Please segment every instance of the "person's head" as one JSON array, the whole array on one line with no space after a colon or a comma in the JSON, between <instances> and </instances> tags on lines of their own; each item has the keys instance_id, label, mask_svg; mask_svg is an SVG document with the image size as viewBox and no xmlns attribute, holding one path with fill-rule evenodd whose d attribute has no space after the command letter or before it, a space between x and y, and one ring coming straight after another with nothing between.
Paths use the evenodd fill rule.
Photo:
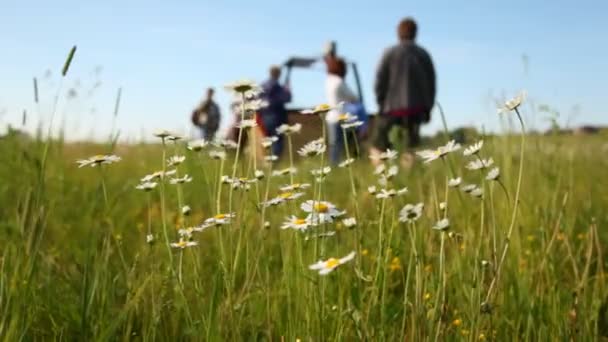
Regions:
<instances>
[{"instance_id":1,"label":"person's head","mask_svg":"<svg viewBox=\"0 0 608 342\"><path fill-rule=\"evenodd\" d=\"M207 95L207 99L212 99L214 94L214 89L212 88L208 88L206 93Z\"/></svg>"},{"instance_id":2,"label":"person's head","mask_svg":"<svg viewBox=\"0 0 608 342\"><path fill-rule=\"evenodd\" d=\"M276 65L272 65L274 66L271 66L269 71L270 77L271 79L276 80L278 81L281 75L281 70L280 66Z\"/></svg>"},{"instance_id":3,"label":"person's head","mask_svg":"<svg viewBox=\"0 0 608 342\"><path fill-rule=\"evenodd\" d=\"M417 33L417 25L413 18L408 17L400 21L397 30L398 36L400 41L411 41L415 40Z\"/></svg>"}]
</instances>

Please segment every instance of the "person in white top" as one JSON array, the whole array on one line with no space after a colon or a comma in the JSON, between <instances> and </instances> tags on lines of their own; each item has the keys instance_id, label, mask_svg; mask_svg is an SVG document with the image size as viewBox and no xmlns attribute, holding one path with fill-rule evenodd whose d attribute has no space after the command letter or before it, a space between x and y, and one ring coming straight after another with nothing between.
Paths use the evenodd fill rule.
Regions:
<instances>
[{"instance_id":1,"label":"person in white top","mask_svg":"<svg viewBox=\"0 0 608 342\"><path fill-rule=\"evenodd\" d=\"M325 89L327 101L330 106L335 108L330 111L326 116L326 121L328 125L328 137L330 161L335 164L341 161L339 160L343 146L343 136L339 121L339 117L343 112L347 112L358 117L363 117L365 122L367 116L363 107L360 103L357 95L350 89L345 81L346 71L346 64L343 59L336 57L332 55L328 55L325 59L328 74L325 83Z\"/></svg>"}]
</instances>

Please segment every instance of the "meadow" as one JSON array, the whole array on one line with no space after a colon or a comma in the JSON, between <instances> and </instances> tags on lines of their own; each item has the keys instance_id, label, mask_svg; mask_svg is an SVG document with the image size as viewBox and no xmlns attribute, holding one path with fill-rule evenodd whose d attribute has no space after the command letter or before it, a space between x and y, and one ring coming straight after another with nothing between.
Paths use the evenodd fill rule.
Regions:
<instances>
[{"instance_id":1,"label":"meadow","mask_svg":"<svg viewBox=\"0 0 608 342\"><path fill-rule=\"evenodd\" d=\"M264 147L243 150L233 142L189 141L165 130L154 133L158 142L123 145L115 143L66 143L41 133L34 137L11 133L0 140L0 214L0 335L3 340L131 340L394 341L566 340L595 341L607 334L604 258L607 195L606 164L606 135L575 136L569 135L541 136L513 132L475 137L457 144L448 134L420 150L412 168L401 167L398 154L388 151L375 157L373 166L366 154L329 168L323 131L307 146L293 146L291 140L300 130L294 125L285 127L286 151L282 159L274 162ZM256 129L247 116L259 105L253 100L243 107L242 131ZM506 104L504 115L518 122L521 98ZM319 106L308 113L321 119L328 108ZM273 141L256 141L253 134L252 146L271 145ZM244 82L233 86L234 91L246 93Z\"/></svg>"}]
</instances>

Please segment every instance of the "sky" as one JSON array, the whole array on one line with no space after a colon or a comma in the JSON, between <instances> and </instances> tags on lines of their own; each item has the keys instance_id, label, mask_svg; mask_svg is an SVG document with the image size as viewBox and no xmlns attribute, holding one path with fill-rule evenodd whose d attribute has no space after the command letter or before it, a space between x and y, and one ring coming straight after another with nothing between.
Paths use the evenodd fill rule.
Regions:
<instances>
[{"instance_id":1,"label":"sky","mask_svg":"<svg viewBox=\"0 0 608 342\"><path fill-rule=\"evenodd\" d=\"M242 78L264 81L270 64L280 64L291 56L320 56L326 41L337 41L339 54L357 63L361 77L365 104L370 113L375 111L373 87L376 66L384 49L396 43L396 24L407 15L415 18L419 26L418 42L432 55L437 73L438 91L437 100L443 107L449 127L471 126L490 131L501 130L501 121L496 112L496 103L525 89L529 98L524 115L528 126L541 130L548 126L547 114L537 110L544 103L559 112L558 122L562 125L608 124L608 112L603 101L608 90L607 1L522 0L500 1L341 1L235 1L153 1L53 1L1 0L0 10L0 127L11 126L33 131L40 121L48 124L57 97L53 128L63 127L69 140L105 139L114 125L120 130L121 140L132 141L149 138L153 129L162 128L190 134L189 116L208 86L216 87L218 101L226 117L231 95L222 89L223 85ZM298 70L292 74L293 106L308 107L324 102L324 70L320 66L308 71ZM68 75L62 79L61 70L69 49L77 44L77 51ZM428 135L441 128L440 116L434 111L432 122L422 130ZM118 116L112 121L118 88L122 90ZM40 102L34 104L33 77L38 80ZM22 127L24 109L28 114Z\"/></svg>"}]
</instances>

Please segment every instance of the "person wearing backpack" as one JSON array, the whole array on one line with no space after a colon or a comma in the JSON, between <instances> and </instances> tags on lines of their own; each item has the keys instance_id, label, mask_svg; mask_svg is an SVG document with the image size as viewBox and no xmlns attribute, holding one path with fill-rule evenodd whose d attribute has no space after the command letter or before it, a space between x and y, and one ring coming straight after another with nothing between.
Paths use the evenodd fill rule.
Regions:
<instances>
[{"instance_id":1,"label":"person wearing backpack","mask_svg":"<svg viewBox=\"0 0 608 342\"><path fill-rule=\"evenodd\" d=\"M201 102L199 106L192 112L191 120L194 126L200 129L202 138L208 141L213 141L220 124L221 114L219 107L213 99L214 92L214 88L208 88L205 100Z\"/></svg>"}]
</instances>

